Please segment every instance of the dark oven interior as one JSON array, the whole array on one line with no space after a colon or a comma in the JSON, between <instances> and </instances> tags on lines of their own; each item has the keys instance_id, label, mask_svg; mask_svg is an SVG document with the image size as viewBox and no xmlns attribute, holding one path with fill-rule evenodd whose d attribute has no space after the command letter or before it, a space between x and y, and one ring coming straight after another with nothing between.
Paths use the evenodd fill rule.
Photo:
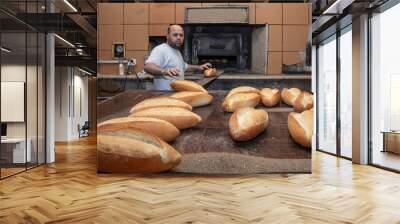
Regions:
<instances>
[{"instance_id":1,"label":"dark oven interior","mask_svg":"<svg viewBox=\"0 0 400 224\"><path fill-rule=\"evenodd\" d=\"M251 41L251 27L247 25L187 25L185 28L185 40L184 53L186 61L193 64L201 64L209 61L214 67L228 71L237 71L250 69Z\"/></svg>"}]
</instances>

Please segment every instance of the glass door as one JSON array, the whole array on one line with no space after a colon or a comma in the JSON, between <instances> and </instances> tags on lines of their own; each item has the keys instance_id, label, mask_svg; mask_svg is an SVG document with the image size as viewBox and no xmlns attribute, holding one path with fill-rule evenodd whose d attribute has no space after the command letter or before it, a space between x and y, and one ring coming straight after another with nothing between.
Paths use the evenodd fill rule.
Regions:
<instances>
[{"instance_id":1,"label":"glass door","mask_svg":"<svg viewBox=\"0 0 400 224\"><path fill-rule=\"evenodd\" d=\"M336 35L333 35L318 46L317 52L318 56L317 61L318 65L317 78L317 108L318 113L317 134L317 149L323 151L334 154L336 154L337 148L336 142L337 137L336 112L336 100L337 95L336 84L337 71L336 67Z\"/></svg>"}]
</instances>

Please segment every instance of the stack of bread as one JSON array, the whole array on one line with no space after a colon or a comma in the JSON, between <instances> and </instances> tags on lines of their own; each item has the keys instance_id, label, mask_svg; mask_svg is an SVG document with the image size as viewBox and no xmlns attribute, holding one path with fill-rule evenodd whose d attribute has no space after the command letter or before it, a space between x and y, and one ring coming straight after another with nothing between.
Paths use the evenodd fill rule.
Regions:
<instances>
[{"instance_id":1,"label":"stack of bread","mask_svg":"<svg viewBox=\"0 0 400 224\"><path fill-rule=\"evenodd\" d=\"M184 80L171 82L171 87L178 91L170 96L161 96L143 100L132 107L128 117L117 118L105 121L98 125L98 169L102 172L134 173L161 172L167 171L180 163L181 155L171 146L167 143L175 140L180 134L180 130L195 126L202 121L201 117L192 111L193 107L203 106L211 103L213 97L201 86L193 82Z\"/></svg>"},{"instance_id":2,"label":"stack of bread","mask_svg":"<svg viewBox=\"0 0 400 224\"><path fill-rule=\"evenodd\" d=\"M213 99L213 96L209 94L207 90L206 90L200 85L192 81L186 80L178 80L174 81L170 84L172 88L179 92L177 92L169 96L176 99L181 100L189 104L193 107L198 107L207 105L211 103Z\"/></svg>"},{"instance_id":3,"label":"stack of bread","mask_svg":"<svg viewBox=\"0 0 400 224\"><path fill-rule=\"evenodd\" d=\"M290 113L288 117L288 127L290 135L294 141L306 147L311 147L311 138L313 130L313 115L312 111L313 105L313 95L307 91L303 91L297 88L285 88L281 91L278 89L264 88L260 90L250 86L240 86L229 91L222 104L223 110L227 112L234 112L229 121L229 132L234 140L242 141L251 140L268 127L268 113L260 109L254 109L258 104L260 100L265 107L275 107L281 100L285 103L293 107L295 112Z\"/></svg>"}]
</instances>

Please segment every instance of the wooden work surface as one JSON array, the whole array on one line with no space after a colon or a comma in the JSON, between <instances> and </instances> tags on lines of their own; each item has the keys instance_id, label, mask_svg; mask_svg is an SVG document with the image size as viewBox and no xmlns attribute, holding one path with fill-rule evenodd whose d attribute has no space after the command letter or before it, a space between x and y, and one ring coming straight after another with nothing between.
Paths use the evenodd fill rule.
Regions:
<instances>
[{"instance_id":1,"label":"wooden work surface","mask_svg":"<svg viewBox=\"0 0 400 224\"><path fill-rule=\"evenodd\" d=\"M182 154L182 162L172 170L176 172L195 173L230 173L234 174L249 173L302 173L311 171L311 150L303 147L294 142L289 135L287 127L287 118L292 109L286 106L274 108L266 108L260 105L258 107L267 110L269 117L269 124L268 129L252 140L245 142L237 142L232 140L228 131L228 121L231 113L222 112L221 103L227 91L209 91L214 97L212 104L204 107L196 108L193 111L202 117L202 122L195 127L183 130L181 130L181 135L171 145ZM99 122L118 117L129 116L128 112L131 107L142 100L159 95L166 95L171 92L155 91L138 91L128 91L98 104L98 118Z\"/></svg>"}]
</instances>

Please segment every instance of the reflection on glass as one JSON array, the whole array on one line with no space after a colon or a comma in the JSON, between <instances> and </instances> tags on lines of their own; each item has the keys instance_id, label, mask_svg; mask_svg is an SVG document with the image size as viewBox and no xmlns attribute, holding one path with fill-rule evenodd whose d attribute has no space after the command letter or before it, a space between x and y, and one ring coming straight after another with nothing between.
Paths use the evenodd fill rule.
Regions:
<instances>
[{"instance_id":1,"label":"reflection on glass","mask_svg":"<svg viewBox=\"0 0 400 224\"><path fill-rule=\"evenodd\" d=\"M1 173L2 177L8 176L25 170L26 166L26 162L29 162L31 153L29 146L26 141L25 99L26 81L26 32L13 32L11 33L2 33L1 38L2 46L6 46L11 51L9 52L2 51L1 64L1 122L6 125L6 134L2 137L1 144Z\"/></svg>"},{"instance_id":2,"label":"reflection on glass","mask_svg":"<svg viewBox=\"0 0 400 224\"><path fill-rule=\"evenodd\" d=\"M340 104L340 117L341 125L340 123L341 130L340 134L341 150L341 155L350 158L352 157L352 34L351 29L349 31L341 35L340 40Z\"/></svg>"},{"instance_id":3,"label":"reflection on glass","mask_svg":"<svg viewBox=\"0 0 400 224\"><path fill-rule=\"evenodd\" d=\"M37 115L38 117L37 110L37 81L38 65L37 67L38 59L38 51L37 47L38 43L38 37L36 32L27 32L27 51L28 55L27 68L27 80L26 84L27 86L27 97L26 101L27 105L26 109L27 111L27 136L28 150L30 147L30 160L27 164L28 169L37 165L38 148L37 139Z\"/></svg>"},{"instance_id":4,"label":"reflection on glass","mask_svg":"<svg viewBox=\"0 0 400 224\"><path fill-rule=\"evenodd\" d=\"M399 103L400 89L400 69L398 57L400 50L400 31L392 28L398 26L398 21L400 21L400 5L396 5L390 9L380 14L374 15L372 19L372 55L372 78L371 82L372 94L371 100L372 142L372 163L378 165L397 170L400 170L400 140L389 143L393 146L394 150L386 148L383 143L384 141L382 131L400 130L400 107ZM400 139L399 135L399 137L393 139Z\"/></svg>"},{"instance_id":5,"label":"reflection on glass","mask_svg":"<svg viewBox=\"0 0 400 224\"><path fill-rule=\"evenodd\" d=\"M318 149L321 150L332 153L336 153L336 41L335 37L333 37L325 43L319 46L318 51L318 113L319 118L318 125Z\"/></svg>"}]
</instances>

